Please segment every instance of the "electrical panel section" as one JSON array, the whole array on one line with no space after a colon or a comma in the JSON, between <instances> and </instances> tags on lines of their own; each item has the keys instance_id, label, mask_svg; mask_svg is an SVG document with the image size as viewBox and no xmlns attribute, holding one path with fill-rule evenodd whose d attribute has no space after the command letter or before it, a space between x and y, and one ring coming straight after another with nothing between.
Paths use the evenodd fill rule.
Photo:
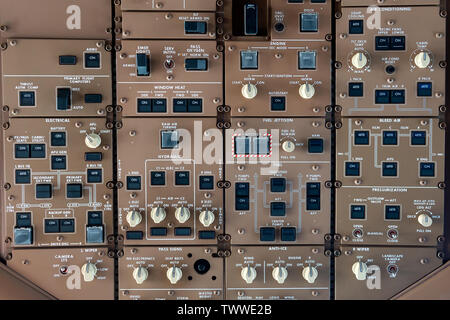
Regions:
<instances>
[{"instance_id":1,"label":"electrical panel section","mask_svg":"<svg viewBox=\"0 0 450 320\"><path fill-rule=\"evenodd\" d=\"M237 300L243 307L247 300L386 300L418 296L424 299L448 297L442 278L450 257L449 213L448 106L448 0L0 0L0 269L21 284L0 286L0 298L30 287L34 295L67 300L174 300L206 304L218 300Z\"/></svg>"}]
</instances>

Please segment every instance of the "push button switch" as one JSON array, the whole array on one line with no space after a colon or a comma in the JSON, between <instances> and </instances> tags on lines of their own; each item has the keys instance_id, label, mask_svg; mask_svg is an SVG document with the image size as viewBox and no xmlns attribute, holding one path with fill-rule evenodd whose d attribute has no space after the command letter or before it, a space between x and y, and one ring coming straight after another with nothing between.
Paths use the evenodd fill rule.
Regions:
<instances>
[{"instance_id":1,"label":"push button switch","mask_svg":"<svg viewBox=\"0 0 450 320\"><path fill-rule=\"evenodd\" d=\"M82 184L67 184L66 189L66 197L69 198L82 198Z\"/></svg>"},{"instance_id":2,"label":"push button switch","mask_svg":"<svg viewBox=\"0 0 450 320\"><path fill-rule=\"evenodd\" d=\"M427 163L423 162L421 163L420 164L420 177L434 177L435 175L435 163Z\"/></svg>"},{"instance_id":3,"label":"push button switch","mask_svg":"<svg viewBox=\"0 0 450 320\"><path fill-rule=\"evenodd\" d=\"M360 163L358 162L346 162L345 165L345 176L360 176Z\"/></svg>"},{"instance_id":4,"label":"push button switch","mask_svg":"<svg viewBox=\"0 0 450 320\"><path fill-rule=\"evenodd\" d=\"M31 158L45 158L45 153L46 147L45 149L45 144L31 144L30 147L30 154Z\"/></svg>"},{"instance_id":5,"label":"push button switch","mask_svg":"<svg viewBox=\"0 0 450 320\"><path fill-rule=\"evenodd\" d=\"M349 97L363 97L364 92L363 87L364 89L364 86L362 82L351 82L353 83L349 83L349 89L348 91Z\"/></svg>"},{"instance_id":6,"label":"push button switch","mask_svg":"<svg viewBox=\"0 0 450 320\"><path fill-rule=\"evenodd\" d=\"M30 158L30 145L28 144L16 144L15 147L15 158L17 159L21 159Z\"/></svg>"},{"instance_id":7,"label":"push button switch","mask_svg":"<svg viewBox=\"0 0 450 320\"><path fill-rule=\"evenodd\" d=\"M161 131L161 149L173 149L177 147L179 142L179 138L178 133L177 131Z\"/></svg>"},{"instance_id":8,"label":"push button switch","mask_svg":"<svg viewBox=\"0 0 450 320\"><path fill-rule=\"evenodd\" d=\"M258 51L241 51L240 56L240 68L243 70L254 70L258 69Z\"/></svg>"},{"instance_id":9,"label":"push button switch","mask_svg":"<svg viewBox=\"0 0 450 320\"><path fill-rule=\"evenodd\" d=\"M286 190L286 179L284 178L271 178L270 183L270 191L274 193L278 193L285 192Z\"/></svg>"},{"instance_id":10,"label":"push button switch","mask_svg":"<svg viewBox=\"0 0 450 320\"><path fill-rule=\"evenodd\" d=\"M199 189L202 190L210 190L214 189L214 176L200 176L199 179Z\"/></svg>"},{"instance_id":11,"label":"push button switch","mask_svg":"<svg viewBox=\"0 0 450 320\"><path fill-rule=\"evenodd\" d=\"M173 102L173 112L177 113L182 112L187 112L187 100L185 99L174 99Z\"/></svg>"},{"instance_id":12,"label":"push button switch","mask_svg":"<svg viewBox=\"0 0 450 320\"><path fill-rule=\"evenodd\" d=\"M102 101L102 95L100 94L86 94L85 93L84 98L85 103L101 103Z\"/></svg>"},{"instance_id":13,"label":"push button switch","mask_svg":"<svg viewBox=\"0 0 450 320\"><path fill-rule=\"evenodd\" d=\"M350 218L360 220L365 219L365 206L363 205L351 205L350 208Z\"/></svg>"},{"instance_id":14,"label":"push button switch","mask_svg":"<svg viewBox=\"0 0 450 320\"><path fill-rule=\"evenodd\" d=\"M391 93L390 102L392 104L405 104L405 90L391 90L390 95Z\"/></svg>"},{"instance_id":15,"label":"push button switch","mask_svg":"<svg viewBox=\"0 0 450 320\"><path fill-rule=\"evenodd\" d=\"M376 90L375 93L375 104L389 104L390 102L390 94L389 90Z\"/></svg>"},{"instance_id":16,"label":"push button switch","mask_svg":"<svg viewBox=\"0 0 450 320\"><path fill-rule=\"evenodd\" d=\"M31 107L36 105L35 102L35 92L33 91L20 91L19 94L19 106L24 107Z\"/></svg>"},{"instance_id":17,"label":"push button switch","mask_svg":"<svg viewBox=\"0 0 450 320\"><path fill-rule=\"evenodd\" d=\"M401 209L399 205L389 205L385 206L385 220L400 220Z\"/></svg>"},{"instance_id":18,"label":"push button switch","mask_svg":"<svg viewBox=\"0 0 450 320\"><path fill-rule=\"evenodd\" d=\"M180 186L185 186L189 185L189 181L190 173L189 171L176 171L175 174L175 185Z\"/></svg>"},{"instance_id":19,"label":"push button switch","mask_svg":"<svg viewBox=\"0 0 450 320\"><path fill-rule=\"evenodd\" d=\"M24 170L16 170L15 173L15 183L18 184L30 184L31 182L31 170L27 169L22 169Z\"/></svg>"},{"instance_id":20,"label":"push button switch","mask_svg":"<svg viewBox=\"0 0 450 320\"><path fill-rule=\"evenodd\" d=\"M59 224L60 232L63 233L74 233L75 231L75 220L73 219L61 219L59 220Z\"/></svg>"},{"instance_id":21,"label":"push button switch","mask_svg":"<svg viewBox=\"0 0 450 320\"><path fill-rule=\"evenodd\" d=\"M273 216L285 216L286 214L286 203L284 202L271 202L270 205L270 215Z\"/></svg>"},{"instance_id":22,"label":"push button switch","mask_svg":"<svg viewBox=\"0 0 450 320\"><path fill-rule=\"evenodd\" d=\"M45 219L44 222L44 232L47 233L59 233L60 231L60 227L58 219Z\"/></svg>"},{"instance_id":23,"label":"push button switch","mask_svg":"<svg viewBox=\"0 0 450 320\"><path fill-rule=\"evenodd\" d=\"M141 188L141 177L139 176L127 176L127 190L140 190Z\"/></svg>"},{"instance_id":24,"label":"push button switch","mask_svg":"<svg viewBox=\"0 0 450 320\"><path fill-rule=\"evenodd\" d=\"M137 112L140 113L148 113L152 112L152 104L151 99L146 99L138 98L137 101Z\"/></svg>"},{"instance_id":25,"label":"push button switch","mask_svg":"<svg viewBox=\"0 0 450 320\"><path fill-rule=\"evenodd\" d=\"M354 134L354 144L357 145L369 145L370 134L369 131L355 131Z\"/></svg>"},{"instance_id":26,"label":"push button switch","mask_svg":"<svg viewBox=\"0 0 450 320\"><path fill-rule=\"evenodd\" d=\"M323 153L324 149L323 143L323 139L315 138L311 138L313 139L308 139L308 153Z\"/></svg>"},{"instance_id":27,"label":"push button switch","mask_svg":"<svg viewBox=\"0 0 450 320\"><path fill-rule=\"evenodd\" d=\"M260 241L266 242L271 241L275 241L275 228L271 227L261 227L260 230Z\"/></svg>"},{"instance_id":28,"label":"push button switch","mask_svg":"<svg viewBox=\"0 0 450 320\"><path fill-rule=\"evenodd\" d=\"M102 211L88 211L87 216L88 222L87 224L92 226L95 225L102 225L103 223L102 215L103 217Z\"/></svg>"},{"instance_id":29,"label":"push button switch","mask_svg":"<svg viewBox=\"0 0 450 320\"><path fill-rule=\"evenodd\" d=\"M16 227L27 227L31 226L31 213L29 212L17 212L16 215Z\"/></svg>"},{"instance_id":30,"label":"push button switch","mask_svg":"<svg viewBox=\"0 0 450 320\"><path fill-rule=\"evenodd\" d=\"M202 111L202 100L200 99L188 99L187 104L187 106L188 112L197 113L203 112Z\"/></svg>"},{"instance_id":31,"label":"push button switch","mask_svg":"<svg viewBox=\"0 0 450 320\"><path fill-rule=\"evenodd\" d=\"M241 183L236 183L235 186L235 210L240 211L245 211L249 210L249 198L250 190L249 183L243 182Z\"/></svg>"},{"instance_id":32,"label":"push button switch","mask_svg":"<svg viewBox=\"0 0 450 320\"><path fill-rule=\"evenodd\" d=\"M306 210L311 211L315 211L320 210L320 198L318 197L307 197L306 206L307 207Z\"/></svg>"},{"instance_id":33,"label":"push button switch","mask_svg":"<svg viewBox=\"0 0 450 320\"><path fill-rule=\"evenodd\" d=\"M411 145L426 145L426 131L412 131L411 134Z\"/></svg>"},{"instance_id":34,"label":"push button switch","mask_svg":"<svg viewBox=\"0 0 450 320\"><path fill-rule=\"evenodd\" d=\"M418 82L417 85L417 96L422 97L431 97L432 95L432 83L430 82Z\"/></svg>"},{"instance_id":35,"label":"push button switch","mask_svg":"<svg viewBox=\"0 0 450 320\"><path fill-rule=\"evenodd\" d=\"M289 241L291 242L296 240L296 228L292 227L282 227L281 230L281 241Z\"/></svg>"},{"instance_id":36,"label":"push button switch","mask_svg":"<svg viewBox=\"0 0 450 320\"><path fill-rule=\"evenodd\" d=\"M363 34L364 32L364 20L350 20L349 23L349 34Z\"/></svg>"},{"instance_id":37,"label":"push button switch","mask_svg":"<svg viewBox=\"0 0 450 320\"><path fill-rule=\"evenodd\" d=\"M31 227L15 227L14 230L14 243L17 245L31 245L33 242L33 227L29 226Z\"/></svg>"},{"instance_id":38,"label":"push button switch","mask_svg":"<svg viewBox=\"0 0 450 320\"><path fill-rule=\"evenodd\" d=\"M300 16L300 31L303 32L317 32L318 30L318 14L316 13L302 13Z\"/></svg>"},{"instance_id":39,"label":"push button switch","mask_svg":"<svg viewBox=\"0 0 450 320\"><path fill-rule=\"evenodd\" d=\"M165 172L163 171L152 171L151 174L151 185L154 186L162 186L166 184L165 179Z\"/></svg>"},{"instance_id":40,"label":"push button switch","mask_svg":"<svg viewBox=\"0 0 450 320\"><path fill-rule=\"evenodd\" d=\"M66 132L51 132L51 146L54 147L59 147L66 146Z\"/></svg>"},{"instance_id":41,"label":"push button switch","mask_svg":"<svg viewBox=\"0 0 450 320\"><path fill-rule=\"evenodd\" d=\"M314 51L303 51L305 52L300 52L298 53L299 57L298 65L298 69L303 70L315 70L316 68L316 52Z\"/></svg>"},{"instance_id":42,"label":"push button switch","mask_svg":"<svg viewBox=\"0 0 450 320\"><path fill-rule=\"evenodd\" d=\"M167 110L167 100L165 99L152 99L152 112L159 113L165 113Z\"/></svg>"},{"instance_id":43,"label":"push button switch","mask_svg":"<svg viewBox=\"0 0 450 320\"><path fill-rule=\"evenodd\" d=\"M50 184L36 184L35 188L36 192L35 195L37 199L48 199L52 198L52 185Z\"/></svg>"},{"instance_id":44,"label":"push button switch","mask_svg":"<svg viewBox=\"0 0 450 320\"><path fill-rule=\"evenodd\" d=\"M77 61L77 57L73 55L60 55L59 58L59 65L76 65Z\"/></svg>"},{"instance_id":45,"label":"push button switch","mask_svg":"<svg viewBox=\"0 0 450 320\"><path fill-rule=\"evenodd\" d=\"M395 177L398 175L397 170L397 163L395 162L383 162L382 165L382 176L385 177Z\"/></svg>"},{"instance_id":46,"label":"push button switch","mask_svg":"<svg viewBox=\"0 0 450 320\"><path fill-rule=\"evenodd\" d=\"M101 183L102 181L102 169L88 169L87 172L87 182L90 183Z\"/></svg>"},{"instance_id":47,"label":"push button switch","mask_svg":"<svg viewBox=\"0 0 450 320\"><path fill-rule=\"evenodd\" d=\"M385 145L398 145L398 136L397 131L383 131L383 138L382 136L383 141L382 144Z\"/></svg>"},{"instance_id":48,"label":"push button switch","mask_svg":"<svg viewBox=\"0 0 450 320\"><path fill-rule=\"evenodd\" d=\"M285 111L286 109L286 98L284 97L271 97L271 111Z\"/></svg>"},{"instance_id":49,"label":"push button switch","mask_svg":"<svg viewBox=\"0 0 450 320\"><path fill-rule=\"evenodd\" d=\"M94 68L99 69L100 67L100 53L85 53L84 56L84 60L85 68Z\"/></svg>"},{"instance_id":50,"label":"push button switch","mask_svg":"<svg viewBox=\"0 0 450 320\"><path fill-rule=\"evenodd\" d=\"M67 166L66 160L66 156L61 156L57 155L59 156L51 156L51 169L54 170L66 170Z\"/></svg>"},{"instance_id":51,"label":"push button switch","mask_svg":"<svg viewBox=\"0 0 450 320\"><path fill-rule=\"evenodd\" d=\"M87 226L86 229L86 242L89 243L103 243L104 241L104 227L102 226Z\"/></svg>"}]
</instances>

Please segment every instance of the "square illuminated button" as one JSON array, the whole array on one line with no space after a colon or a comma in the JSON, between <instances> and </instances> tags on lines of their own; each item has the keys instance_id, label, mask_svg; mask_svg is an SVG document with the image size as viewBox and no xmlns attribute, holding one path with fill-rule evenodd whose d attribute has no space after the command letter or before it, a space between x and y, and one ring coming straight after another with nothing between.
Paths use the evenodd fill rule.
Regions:
<instances>
[{"instance_id":1,"label":"square illuminated button","mask_svg":"<svg viewBox=\"0 0 450 320\"><path fill-rule=\"evenodd\" d=\"M303 52L299 52L298 55L298 68L301 70L312 70L316 69L316 52L314 51L305 51Z\"/></svg>"},{"instance_id":2,"label":"square illuminated button","mask_svg":"<svg viewBox=\"0 0 450 320\"><path fill-rule=\"evenodd\" d=\"M178 146L179 140L179 136L177 131L161 131L161 149L174 149Z\"/></svg>"},{"instance_id":3,"label":"square illuminated button","mask_svg":"<svg viewBox=\"0 0 450 320\"><path fill-rule=\"evenodd\" d=\"M302 13L300 16L300 31L303 32L317 32L318 30L318 14L316 13Z\"/></svg>"},{"instance_id":4,"label":"square illuminated button","mask_svg":"<svg viewBox=\"0 0 450 320\"><path fill-rule=\"evenodd\" d=\"M240 64L240 68L243 70L254 69L258 69L258 51L241 51L240 56L241 54Z\"/></svg>"}]
</instances>

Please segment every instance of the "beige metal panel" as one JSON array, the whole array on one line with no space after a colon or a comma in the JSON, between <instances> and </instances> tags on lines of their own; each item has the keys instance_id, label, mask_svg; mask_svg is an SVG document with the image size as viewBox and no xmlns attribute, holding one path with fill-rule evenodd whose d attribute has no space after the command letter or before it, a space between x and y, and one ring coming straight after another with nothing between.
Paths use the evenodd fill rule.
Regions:
<instances>
[{"instance_id":1,"label":"beige metal panel","mask_svg":"<svg viewBox=\"0 0 450 320\"><path fill-rule=\"evenodd\" d=\"M71 116L94 116L105 115L105 106L112 103L111 66L110 53L105 50L104 41L88 40L48 40L26 39L13 39L14 46L9 45L7 50L2 53L3 72L2 77L4 93L3 104L9 106L10 115L14 117ZM57 110L57 87L66 87L71 88L71 108L65 111ZM35 106L20 107L19 102L19 91L35 91ZM85 68L85 54L100 53L100 69ZM59 55L71 55L76 56L76 65L59 65ZM85 94L102 94L102 103L85 103Z\"/></svg>"},{"instance_id":2,"label":"beige metal panel","mask_svg":"<svg viewBox=\"0 0 450 320\"><path fill-rule=\"evenodd\" d=\"M226 43L225 56L227 71L225 78L225 84L226 104L230 106L232 116L265 116L270 115L275 117L284 116L324 116L326 107L330 102L330 67L331 47L325 40L313 42L243 42L231 41ZM316 51L316 70L298 70L298 53L302 51ZM249 50L258 53L258 70L241 70L241 52ZM285 111L271 111L271 96L285 97L286 101ZM299 93L300 86L305 84L313 85L315 92L314 96L309 99L302 98ZM242 92L243 86L249 84L256 85L257 95L252 99L243 98Z\"/></svg>"},{"instance_id":3,"label":"beige metal panel","mask_svg":"<svg viewBox=\"0 0 450 320\"><path fill-rule=\"evenodd\" d=\"M123 182L124 187L119 190L119 220L120 232L125 238L125 244L131 245L140 244L164 245L171 244L217 244L216 238L208 239L199 239L199 231L212 231L216 236L223 231L223 199L222 190L217 187L217 183L223 180L222 157L222 132L215 128L216 118L205 118L201 120L196 120L191 118L153 119L129 119L123 118L123 129L118 131L118 180ZM177 131L180 136L180 149L161 149L161 135L163 131ZM213 176L214 180L213 190L199 190L199 176ZM175 176L177 171L189 171L189 185L185 186L175 185ZM160 172L165 172L165 186L151 185L151 175L153 171ZM143 220L137 226L131 227L126 216L133 210L139 211ZM140 190L127 190L127 176L139 176L141 180ZM210 210L214 215L213 223L205 227L199 220L201 211ZM189 220L181 223L175 216L177 208L186 207L190 212ZM163 221L157 222L152 218L152 210L158 207L165 209L167 215ZM139 231L143 233L143 240L126 240L128 231ZM152 228L166 228L167 232L166 236L151 235ZM190 235L180 236L175 235L176 228L190 228ZM202 156L212 154L212 157Z\"/></svg>"},{"instance_id":4,"label":"beige metal panel","mask_svg":"<svg viewBox=\"0 0 450 320\"><path fill-rule=\"evenodd\" d=\"M342 18L337 20L337 49L336 58L342 63L342 67L336 71L336 88L337 104L343 107L342 114L346 116L361 116L366 115L377 116L381 113L385 116L435 116L439 114L439 106L445 104L445 69L439 66L440 61L445 60L445 19L439 16L439 7L382 7L380 14L381 28L373 28L365 23L374 19L368 19L372 13L367 13L365 8L342 8ZM375 51L375 36L405 36L405 51ZM405 104L375 104L375 93L376 89L387 90L401 89L405 91ZM362 82L364 86L364 97L350 97L348 87L350 82ZM418 97L417 92L417 84L419 82L432 82L432 97ZM423 51L431 56L431 62L429 66L423 69L416 67L415 60L416 55ZM349 20L364 20L364 34L349 34ZM351 60L354 55L362 52L367 57L368 61L367 65L360 69L354 67ZM387 66L393 66L395 70L394 74L389 74L385 71ZM422 24L425 28L417 28L417 20Z\"/></svg>"},{"instance_id":5,"label":"beige metal panel","mask_svg":"<svg viewBox=\"0 0 450 320\"><path fill-rule=\"evenodd\" d=\"M56 299L33 284L28 281L20 275L4 265L0 263L0 281L2 284L0 291L0 300L51 300Z\"/></svg>"},{"instance_id":6,"label":"beige metal panel","mask_svg":"<svg viewBox=\"0 0 450 320\"><path fill-rule=\"evenodd\" d=\"M216 27L215 14L206 12L123 12L122 16L123 24L123 39L208 39L213 40L216 36ZM186 34L184 27L185 21L191 21L206 22L207 25L205 34Z\"/></svg>"},{"instance_id":7,"label":"beige metal panel","mask_svg":"<svg viewBox=\"0 0 450 320\"><path fill-rule=\"evenodd\" d=\"M108 0L80 0L76 1L66 0L44 0L40 1L28 0L0 0L0 25L5 25L8 29L0 35L4 38L65 38L104 39L111 38L111 34L106 32L107 28L111 28L111 2Z\"/></svg>"},{"instance_id":8,"label":"beige metal panel","mask_svg":"<svg viewBox=\"0 0 450 320\"><path fill-rule=\"evenodd\" d=\"M342 6L368 6L372 5L381 6L390 6L411 5L439 5L440 1L438 0L385 0L382 4L377 0L342 0Z\"/></svg>"},{"instance_id":9,"label":"beige metal panel","mask_svg":"<svg viewBox=\"0 0 450 320\"><path fill-rule=\"evenodd\" d=\"M129 41L122 42L122 50L117 55L118 101L124 107L123 116L180 116L184 115L195 116L214 116L218 113L216 109L223 101L222 95L223 69L223 54L216 49L216 41L174 41L169 44L165 41ZM167 99L167 113L137 113L137 102L138 98L162 98ZM173 113L173 102L174 98L202 99L203 109L202 113ZM149 60L150 76L137 76L136 53L146 54ZM207 71L185 71L185 60L193 58L207 59Z\"/></svg>"},{"instance_id":10,"label":"beige metal panel","mask_svg":"<svg viewBox=\"0 0 450 320\"><path fill-rule=\"evenodd\" d=\"M63 300L114 300L114 260L107 256L107 250L102 248L60 248L58 249L26 249L14 250L12 254L12 258L8 263L9 267L20 274L33 283L57 298ZM86 281L82 271L84 265L88 262L96 266L96 274L92 281Z\"/></svg>"},{"instance_id":11,"label":"beige metal panel","mask_svg":"<svg viewBox=\"0 0 450 320\"><path fill-rule=\"evenodd\" d=\"M335 296L337 300L383 300L388 299L417 281L438 267L442 262L436 257L436 248L417 248L405 247L401 248L385 247L341 247L342 253L335 261ZM358 280L355 273L352 271L358 272L358 270L367 270L366 276L358 275L362 280ZM359 262L364 263L366 267L359 265L354 264Z\"/></svg>"},{"instance_id":12,"label":"beige metal panel","mask_svg":"<svg viewBox=\"0 0 450 320\"><path fill-rule=\"evenodd\" d=\"M401 292L392 299L396 300L450 300L450 293L449 289L450 283L450 262L448 262L439 268L408 288Z\"/></svg>"},{"instance_id":13,"label":"beige metal panel","mask_svg":"<svg viewBox=\"0 0 450 320\"><path fill-rule=\"evenodd\" d=\"M83 245L94 246L99 244L86 243L87 211L102 211L104 230L104 244L106 244L106 236L113 233L112 200L112 191L106 187L107 182L112 180L112 131L105 128L105 121L100 119L89 119L47 118L45 119L10 119L10 128L5 131L4 148L5 160L4 164L5 174L5 183L9 183L11 187L3 192L6 200L5 209L5 216L7 228L5 236L12 239L12 246L23 247L14 243L14 230L17 212L31 212L33 232L33 244L24 246L42 247L47 246L72 246ZM15 159L15 144L45 144L46 148L45 158ZM75 233L44 233L44 219L67 219L75 219ZM38 183L52 184L52 199L35 199L35 188ZM83 187L82 199L70 199L66 198L67 183L80 183ZM66 132L66 147L57 147L51 146L51 132ZM57 155L66 156L66 164L67 170L51 170L51 157ZM31 184L16 184L15 177L15 170L30 170L31 176ZM85 144L86 135L92 133L99 134L102 140L100 147L93 149L88 148ZM102 169L102 183L87 183L87 169ZM103 156L102 162L84 162L85 152L101 152Z\"/></svg>"},{"instance_id":14,"label":"beige metal panel","mask_svg":"<svg viewBox=\"0 0 450 320\"><path fill-rule=\"evenodd\" d=\"M223 258L211 257L216 248L212 247L141 247L135 248L127 247L124 251L124 256L119 259L119 299L126 300L220 300L224 298L223 281ZM147 270L148 276L141 284L137 283L133 275L134 270L140 267ZM181 269L181 278L175 283L170 282L167 275L171 267Z\"/></svg>"},{"instance_id":15,"label":"beige metal panel","mask_svg":"<svg viewBox=\"0 0 450 320\"><path fill-rule=\"evenodd\" d=\"M161 0L157 1L139 0L121 0L121 7L123 11L132 10L136 10L143 11L147 10L154 11L170 10L183 11L193 11L197 10L204 11L216 11L216 0Z\"/></svg>"},{"instance_id":16,"label":"beige metal panel","mask_svg":"<svg viewBox=\"0 0 450 320\"><path fill-rule=\"evenodd\" d=\"M226 281L227 299L248 300L258 299L271 300L328 300L330 295L329 281L330 267L330 259L324 255L324 247L294 246L267 246L247 247L233 246L232 255L226 259ZM256 272L256 277L251 283L247 283L241 275L243 268L253 268ZM273 276L274 270L278 267L286 268L287 276L283 283L279 283ZM316 270L305 273L313 273L316 277L311 284L302 275L307 266ZM274 274L278 275L280 269L276 269Z\"/></svg>"},{"instance_id":17,"label":"beige metal panel","mask_svg":"<svg viewBox=\"0 0 450 320\"><path fill-rule=\"evenodd\" d=\"M226 232L232 236L232 243L236 245L279 243L288 244L316 244L323 243L325 234L329 232L330 191L324 186L330 175L330 131L324 127L324 119L317 119L265 118L261 119L243 118L233 118L231 127L235 131L229 130L226 134L226 180L232 184L226 191L227 210L226 225ZM272 152L269 157L234 157L234 135L261 136L270 133ZM242 182L250 183L249 210L236 210L235 201L235 184ZM320 183L320 210L306 210L306 186L308 182ZM324 151L320 154L308 154L308 141L309 137L323 139ZM270 180L277 177L286 178L286 193L270 193ZM260 227L274 227L276 231L275 242L260 242ZM287 227L296 227L296 242L283 242L280 235L281 229ZM285 216L271 216L270 210L271 202L286 202ZM286 151L282 147L286 142L295 145L294 150Z\"/></svg>"}]
</instances>

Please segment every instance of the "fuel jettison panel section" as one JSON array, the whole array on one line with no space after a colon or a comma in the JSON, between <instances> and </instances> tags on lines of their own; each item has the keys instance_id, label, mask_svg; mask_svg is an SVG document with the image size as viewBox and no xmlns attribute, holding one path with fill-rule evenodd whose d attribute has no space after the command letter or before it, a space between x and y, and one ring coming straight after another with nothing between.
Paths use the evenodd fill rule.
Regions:
<instances>
[{"instance_id":1,"label":"fuel jettison panel section","mask_svg":"<svg viewBox=\"0 0 450 320\"><path fill-rule=\"evenodd\" d=\"M337 142L338 146L336 167L337 178L343 185L337 189L337 232L343 236L343 241L356 243L400 245L436 245L438 237L443 234L444 194L442 183L444 179L444 159L445 131L441 129L438 119L426 118L419 119L379 118L351 118L343 120L342 127L337 130Z\"/></svg>"},{"instance_id":2,"label":"fuel jettison panel section","mask_svg":"<svg viewBox=\"0 0 450 320\"><path fill-rule=\"evenodd\" d=\"M343 254L335 259L336 294L336 299L341 300L356 300L361 299L380 300L384 300L388 299L409 286L441 265L441 261L436 255L436 250L433 248L412 248L376 247L341 247Z\"/></svg>"},{"instance_id":3,"label":"fuel jettison panel section","mask_svg":"<svg viewBox=\"0 0 450 320\"><path fill-rule=\"evenodd\" d=\"M2 53L3 72L2 77L4 94L3 99L3 104L9 107L9 113L11 117L32 117L55 116L59 117L76 116L106 116L105 107L112 103L111 82L111 54L105 50L105 42L101 40L52 40L30 39L10 39L8 48Z\"/></svg>"},{"instance_id":4,"label":"fuel jettison panel section","mask_svg":"<svg viewBox=\"0 0 450 320\"><path fill-rule=\"evenodd\" d=\"M230 188L226 189L227 212L226 221L226 230L232 237L232 244L308 243L323 244L325 234L329 232L330 191L326 187L330 172L330 130L326 129L324 119L265 118L261 119L245 118L232 118L232 130L227 130L226 136L227 146L226 154L231 156L227 158L226 169L227 179L230 183Z\"/></svg>"},{"instance_id":5,"label":"fuel jettison panel section","mask_svg":"<svg viewBox=\"0 0 450 320\"><path fill-rule=\"evenodd\" d=\"M223 259L211 256L216 247L203 247L149 247L127 248L124 255L119 262L119 299L128 300L224 300L223 283Z\"/></svg>"},{"instance_id":6,"label":"fuel jettison panel section","mask_svg":"<svg viewBox=\"0 0 450 320\"><path fill-rule=\"evenodd\" d=\"M5 195L6 199L5 210L8 239L12 239L12 246L17 247L70 246L83 245L96 246L107 243L106 236L113 233L112 192L107 186L112 180L112 131L105 128L105 121L92 119L44 118L46 119L10 119L10 127L5 132L4 150L5 158Z\"/></svg>"},{"instance_id":7,"label":"fuel jettison panel section","mask_svg":"<svg viewBox=\"0 0 450 320\"><path fill-rule=\"evenodd\" d=\"M223 232L223 191L216 185L223 180L222 157L222 132L215 127L216 119L197 120L185 118L173 118L165 120L155 119L125 119L123 128L118 132L118 138L121 143L118 148L118 178L124 185L119 191L119 217L120 233L124 235L126 244L184 244L188 243L213 244L217 242L216 235Z\"/></svg>"},{"instance_id":8,"label":"fuel jettison panel section","mask_svg":"<svg viewBox=\"0 0 450 320\"><path fill-rule=\"evenodd\" d=\"M325 256L322 247L304 247L292 246L284 247L272 246L238 247L234 246L232 257L226 259L226 271L228 276L226 281L227 299L250 300L264 299L269 300L277 299L286 300L324 300L329 299L329 257Z\"/></svg>"},{"instance_id":9,"label":"fuel jettison panel section","mask_svg":"<svg viewBox=\"0 0 450 320\"><path fill-rule=\"evenodd\" d=\"M222 53L217 51L216 42L212 41L173 41L169 43L165 41L123 41L122 49L118 54L118 96L123 109L123 116L155 116L162 117L170 115L175 116L216 116L218 107L222 102L222 92L223 64Z\"/></svg>"},{"instance_id":10,"label":"fuel jettison panel section","mask_svg":"<svg viewBox=\"0 0 450 320\"><path fill-rule=\"evenodd\" d=\"M32 282L58 299L73 300L112 300L114 297L114 260L107 257L107 249L103 248L59 248L57 249L23 249L15 250L12 259L8 262L8 266Z\"/></svg>"},{"instance_id":11,"label":"fuel jettison panel section","mask_svg":"<svg viewBox=\"0 0 450 320\"><path fill-rule=\"evenodd\" d=\"M337 35L336 39L338 67L336 71L336 103L342 107L342 114L348 116L361 116L365 115L378 116L437 116L441 105L445 105L445 44L445 17L441 17L439 6L418 7L382 7L372 10L365 7L356 7L342 8L342 17L336 20ZM417 21L426 26L426 28L417 28Z\"/></svg>"}]
</instances>

